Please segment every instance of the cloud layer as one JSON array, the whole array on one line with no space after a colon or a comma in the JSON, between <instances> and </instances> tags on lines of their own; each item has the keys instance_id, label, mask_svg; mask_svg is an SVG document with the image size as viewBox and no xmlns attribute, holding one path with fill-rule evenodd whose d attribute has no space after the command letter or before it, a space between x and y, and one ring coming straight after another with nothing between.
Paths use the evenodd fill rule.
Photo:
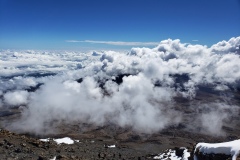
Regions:
<instances>
[{"instance_id":1,"label":"cloud layer","mask_svg":"<svg viewBox=\"0 0 240 160\"><path fill-rule=\"evenodd\" d=\"M101 44L113 45L122 46L155 46L159 44L159 42L132 42L116 41L102 41L86 40L82 41L74 40L66 40L66 42L73 43L86 43Z\"/></svg>"},{"instance_id":2,"label":"cloud layer","mask_svg":"<svg viewBox=\"0 0 240 160\"><path fill-rule=\"evenodd\" d=\"M240 79L240 58L239 54L240 36L229 40L220 42L210 47L199 45L184 44L177 40L170 39L162 41L154 48L132 48L131 51L122 53L113 51L96 51L87 53L69 52L14 51L7 50L1 51L0 68L0 74L1 78L0 85L0 106L3 108L9 108L19 106L27 106L22 109L21 118L17 121L7 126L12 129L24 132L26 131L38 134L45 133L56 126L62 123L76 123L80 125L82 123L93 124L99 126L110 124L122 127L129 127L140 133L154 133L170 126L176 126L183 123L187 130L195 131L200 128L201 132L220 135L222 131L221 129L225 122L230 122L232 116L236 116L240 108L231 100L240 87L239 83ZM211 103L207 100L196 100L200 91L208 90L217 94L222 93L229 93L228 96L220 96L214 99ZM186 106L176 101L176 98L188 99L189 104ZM211 126L208 125L209 120L213 122ZM190 116L187 111L191 112Z\"/></svg>"}]
</instances>

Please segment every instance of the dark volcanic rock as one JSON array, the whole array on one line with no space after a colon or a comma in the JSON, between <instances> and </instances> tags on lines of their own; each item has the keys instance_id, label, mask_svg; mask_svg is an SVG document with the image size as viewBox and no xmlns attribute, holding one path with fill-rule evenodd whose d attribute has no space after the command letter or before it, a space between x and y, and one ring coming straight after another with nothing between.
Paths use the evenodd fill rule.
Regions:
<instances>
[{"instance_id":1,"label":"dark volcanic rock","mask_svg":"<svg viewBox=\"0 0 240 160\"><path fill-rule=\"evenodd\" d=\"M73 144L68 145L66 144L57 145L54 141L50 140L49 142L43 142L39 140L25 135L21 135L10 132L6 130L0 129L0 154L1 160L8 159L22 159L26 160L30 159L39 160L47 160L55 158L57 160L67 160L90 159L145 159L151 155L151 151L140 151L129 147L127 148L121 146L120 144L114 148L107 147L103 147L111 145L115 143L114 141L94 140L94 141L86 139L81 139L80 142L76 142Z\"/></svg>"},{"instance_id":2,"label":"dark volcanic rock","mask_svg":"<svg viewBox=\"0 0 240 160\"><path fill-rule=\"evenodd\" d=\"M232 156L223 154L209 154L195 153L195 158L196 156L197 160L231 160L232 158Z\"/></svg>"},{"instance_id":3,"label":"dark volcanic rock","mask_svg":"<svg viewBox=\"0 0 240 160\"><path fill-rule=\"evenodd\" d=\"M179 148L175 147L176 152L176 156L181 157L183 156L184 151L186 148L185 147L181 147Z\"/></svg>"}]
</instances>

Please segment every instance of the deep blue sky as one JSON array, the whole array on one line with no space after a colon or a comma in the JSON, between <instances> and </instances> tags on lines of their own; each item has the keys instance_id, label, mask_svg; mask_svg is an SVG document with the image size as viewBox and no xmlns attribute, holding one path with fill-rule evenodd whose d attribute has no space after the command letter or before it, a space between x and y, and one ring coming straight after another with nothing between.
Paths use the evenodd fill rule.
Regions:
<instances>
[{"instance_id":1,"label":"deep blue sky","mask_svg":"<svg viewBox=\"0 0 240 160\"><path fill-rule=\"evenodd\" d=\"M179 39L183 42L196 44L195 43L205 44L209 46L221 40L227 40L232 37L240 36L240 0L0 0L0 49L76 49L80 50L97 49L122 49L131 48L131 46L119 46L104 44L96 44L80 42L76 43L65 42L68 40L75 40L82 41L86 40L103 41L117 41L158 42L167 38L175 39ZM198 40L197 42L191 40Z\"/></svg>"}]
</instances>

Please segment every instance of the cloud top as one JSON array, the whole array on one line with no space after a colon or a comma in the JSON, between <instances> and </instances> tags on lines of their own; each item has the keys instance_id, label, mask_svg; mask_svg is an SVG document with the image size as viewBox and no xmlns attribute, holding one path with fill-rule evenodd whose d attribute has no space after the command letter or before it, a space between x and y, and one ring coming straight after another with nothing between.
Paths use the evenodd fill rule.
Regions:
<instances>
[{"instance_id":1,"label":"cloud top","mask_svg":"<svg viewBox=\"0 0 240 160\"><path fill-rule=\"evenodd\" d=\"M182 124L188 130L213 134L222 133L222 126L230 121L240 111L234 98L234 93L240 89L240 58L239 54L240 36L229 40L220 42L210 47L200 45L184 44L178 39L174 40L170 39L162 41L153 48L133 48L128 52L104 51L96 51L87 53L69 52L14 51L1 51L0 67L1 71L0 91L0 106L7 107L22 105L27 106L22 111L21 119L6 127L23 132L32 132L37 134L44 133L63 123L75 123L81 125L81 123L92 124L98 126L102 126L110 124L122 127L127 127L137 132L150 134L158 132L165 128ZM209 91L217 96L209 97L200 94ZM187 105L178 101L179 98L188 102ZM214 121L210 127L207 121ZM219 93L228 93L227 97Z\"/></svg>"}]
</instances>

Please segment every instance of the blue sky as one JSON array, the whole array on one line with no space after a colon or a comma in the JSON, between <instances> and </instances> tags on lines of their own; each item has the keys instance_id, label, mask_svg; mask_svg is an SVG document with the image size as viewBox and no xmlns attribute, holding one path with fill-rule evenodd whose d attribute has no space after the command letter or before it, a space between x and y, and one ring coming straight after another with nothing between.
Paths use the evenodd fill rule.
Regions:
<instances>
[{"instance_id":1,"label":"blue sky","mask_svg":"<svg viewBox=\"0 0 240 160\"><path fill-rule=\"evenodd\" d=\"M127 49L137 46L143 46L143 44L137 43L125 43L128 42L159 42L165 39L180 39L183 43L203 44L209 46L219 41L226 40L232 37L240 36L240 0L144 0L0 0L0 49L59 49L80 50L103 49ZM155 44L145 46L153 47ZM121 46L117 41L122 41Z\"/></svg>"}]
</instances>

